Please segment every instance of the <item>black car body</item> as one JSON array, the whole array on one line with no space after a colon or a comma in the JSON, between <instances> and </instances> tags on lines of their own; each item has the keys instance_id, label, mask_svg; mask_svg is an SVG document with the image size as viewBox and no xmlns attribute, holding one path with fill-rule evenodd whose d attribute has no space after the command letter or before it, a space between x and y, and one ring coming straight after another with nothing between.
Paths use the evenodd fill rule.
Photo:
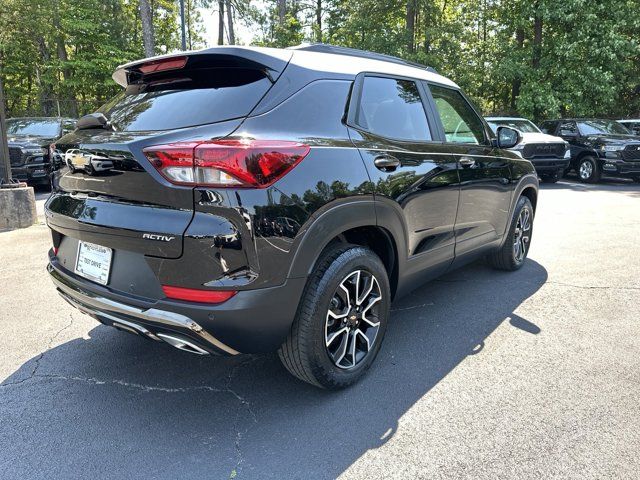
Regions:
<instances>
[{"instance_id":1,"label":"black car body","mask_svg":"<svg viewBox=\"0 0 640 480\"><path fill-rule=\"evenodd\" d=\"M7 131L11 169L13 178L31 185L49 185L51 172L60 166L60 158L54 153L50 152L50 145L63 135L73 130L75 125L75 119L55 117L18 117L7 119Z\"/></svg>"},{"instance_id":2,"label":"black car body","mask_svg":"<svg viewBox=\"0 0 640 480\"><path fill-rule=\"evenodd\" d=\"M538 127L526 118L512 117L485 117L489 125L495 133L499 126L506 126L520 131L522 135L522 141L511 150L522 157L532 162L538 174L543 181L555 182L563 176L565 170L569 167L570 153L568 143L559 137L542 133Z\"/></svg>"},{"instance_id":3,"label":"black car body","mask_svg":"<svg viewBox=\"0 0 640 480\"><path fill-rule=\"evenodd\" d=\"M562 137L570 144L571 155L570 170L575 170L580 180L586 182L597 182L603 176L630 178L636 181L640 181L640 137L634 135L625 127L613 120L591 119L563 119L543 122L540 127L543 132Z\"/></svg>"},{"instance_id":4,"label":"black car body","mask_svg":"<svg viewBox=\"0 0 640 480\"><path fill-rule=\"evenodd\" d=\"M453 82L424 68L418 68L395 58L318 45L295 49L226 47L139 61L120 67L113 76L127 91L101 109L110 122L105 128L79 129L56 142L62 152L72 149L113 160L113 168L90 175L82 170L61 169L56 175L53 192L46 205L46 219L54 237L48 269L57 288L68 302L107 324L196 353L235 354L278 350L289 371L313 384L331 387L343 386L361 374L371 360L360 362L362 348L378 349L391 299L400 297L425 281L480 256L513 251L514 218L528 205L520 236L522 259L502 265L516 268L525 257L539 184L531 163L499 147L490 130ZM349 324L334 334L355 336L349 351L332 368L322 356L325 374L305 373L311 362L300 358L312 352L297 344L303 332L320 335L318 328L298 325L314 313L313 301L326 302L322 288L336 263L357 261L360 269L343 280L341 292L355 287L355 293L333 301L353 306L353 315L340 314L341 321ZM505 128L503 146L513 146L517 132ZM365 319L365 308L371 308L378 322ZM359 292L361 272L369 292ZM331 334L328 313L324 336ZM354 329L360 321L368 333Z\"/></svg>"}]
</instances>

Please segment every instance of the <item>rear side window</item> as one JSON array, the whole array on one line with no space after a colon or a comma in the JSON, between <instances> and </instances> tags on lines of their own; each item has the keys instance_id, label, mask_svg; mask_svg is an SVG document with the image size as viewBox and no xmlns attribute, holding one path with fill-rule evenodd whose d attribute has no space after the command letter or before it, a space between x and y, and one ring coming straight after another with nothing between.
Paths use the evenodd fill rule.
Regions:
<instances>
[{"instance_id":1,"label":"rear side window","mask_svg":"<svg viewBox=\"0 0 640 480\"><path fill-rule=\"evenodd\" d=\"M459 91L434 85L429 85L430 90L434 99L436 109L444 127L446 141L454 143L481 144L486 143L484 126L480 118Z\"/></svg>"},{"instance_id":2,"label":"rear side window","mask_svg":"<svg viewBox=\"0 0 640 480\"><path fill-rule=\"evenodd\" d=\"M543 122L540 127L541 131L544 133L548 134L552 134L554 133L556 124L553 122Z\"/></svg>"},{"instance_id":3,"label":"rear side window","mask_svg":"<svg viewBox=\"0 0 640 480\"><path fill-rule=\"evenodd\" d=\"M355 123L360 127L374 134L393 139L416 141L425 141L432 140L422 100L417 86L414 81L371 76L365 76L363 82L359 106L355 118Z\"/></svg>"},{"instance_id":4,"label":"rear side window","mask_svg":"<svg viewBox=\"0 0 640 480\"><path fill-rule=\"evenodd\" d=\"M124 91L98 110L105 114L117 131L148 131L174 129L218 122L245 116L250 112L271 86L271 81L259 70L239 68L202 68L173 72L169 75L157 77L150 81L131 84Z\"/></svg>"}]
</instances>

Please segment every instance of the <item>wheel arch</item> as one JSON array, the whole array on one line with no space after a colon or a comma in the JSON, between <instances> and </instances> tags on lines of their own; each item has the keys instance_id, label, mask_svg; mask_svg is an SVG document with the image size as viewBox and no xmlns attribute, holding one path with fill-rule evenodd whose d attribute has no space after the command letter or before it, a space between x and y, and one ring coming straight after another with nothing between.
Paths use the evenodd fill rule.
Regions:
<instances>
[{"instance_id":1,"label":"wheel arch","mask_svg":"<svg viewBox=\"0 0 640 480\"><path fill-rule=\"evenodd\" d=\"M288 276L292 278L308 276L313 270L323 251L329 246L335 243L350 243L367 247L374 251L381 259L388 273L393 297L397 288L401 263L404 242L397 231L403 232L399 218L391 225L378 222L376 214L377 204L372 200L360 200L342 203L327 210L315 218L304 235L296 251Z\"/></svg>"}]
</instances>

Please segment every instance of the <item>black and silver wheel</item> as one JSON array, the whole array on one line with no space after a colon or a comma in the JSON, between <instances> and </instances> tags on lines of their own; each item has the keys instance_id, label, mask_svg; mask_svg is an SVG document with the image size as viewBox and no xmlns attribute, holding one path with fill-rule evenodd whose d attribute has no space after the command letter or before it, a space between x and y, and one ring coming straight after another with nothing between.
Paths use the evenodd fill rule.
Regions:
<instances>
[{"instance_id":1,"label":"black and silver wheel","mask_svg":"<svg viewBox=\"0 0 640 480\"><path fill-rule=\"evenodd\" d=\"M531 210L522 207L515 226L513 246L513 255L516 262L521 264L525 258L530 244L532 225Z\"/></svg>"},{"instance_id":2,"label":"black and silver wheel","mask_svg":"<svg viewBox=\"0 0 640 480\"><path fill-rule=\"evenodd\" d=\"M600 179L601 173L600 168L595 158L588 156L582 158L579 163L577 171L579 180L586 183L597 183Z\"/></svg>"},{"instance_id":3,"label":"black and silver wheel","mask_svg":"<svg viewBox=\"0 0 640 480\"><path fill-rule=\"evenodd\" d=\"M282 362L289 372L302 380L320 387L332 389L343 388L355 382L364 375L374 360L380 348L386 329L390 303L390 287L386 269L379 257L369 248L348 244L330 246L323 253L310 277L299 305L297 314L289 334L278 353Z\"/></svg>"},{"instance_id":4,"label":"black and silver wheel","mask_svg":"<svg viewBox=\"0 0 640 480\"><path fill-rule=\"evenodd\" d=\"M523 265L529 250L532 236L533 222L533 208L529 199L525 196L521 196L518 201L506 239L502 247L488 257L488 261L493 267L501 270L513 271L518 269Z\"/></svg>"},{"instance_id":5,"label":"black and silver wheel","mask_svg":"<svg viewBox=\"0 0 640 480\"><path fill-rule=\"evenodd\" d=\"M352 369L365 360L376 340L380 326L379 315L379 305L382 295L378 281L372 273L366 270L356 270L345 277L336 290L328 308L325 324L325 342L328 354L333 362L338 368L347 369Z\"/></svg>"}]
</instances>

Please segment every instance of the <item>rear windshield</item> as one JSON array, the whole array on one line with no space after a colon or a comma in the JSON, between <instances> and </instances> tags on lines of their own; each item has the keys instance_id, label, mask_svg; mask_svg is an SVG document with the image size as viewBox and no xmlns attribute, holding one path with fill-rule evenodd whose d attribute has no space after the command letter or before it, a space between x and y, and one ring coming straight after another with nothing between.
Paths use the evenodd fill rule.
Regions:
<instances>
[{"instance_id":1,"label":"rear windshield","mask_svg":"<svg viewBox=\"0 0 640 480\"><path fill-rule=\"evenodd\" d=\"M157 76L152 80L132 84L97 111L105 114L117 131L143 131L166 130L212 123L245 116L249 113L271 86L271 82L262 71L242 68L204 68L173 72L169 75Z\"/></svg>"}]
</instances>

